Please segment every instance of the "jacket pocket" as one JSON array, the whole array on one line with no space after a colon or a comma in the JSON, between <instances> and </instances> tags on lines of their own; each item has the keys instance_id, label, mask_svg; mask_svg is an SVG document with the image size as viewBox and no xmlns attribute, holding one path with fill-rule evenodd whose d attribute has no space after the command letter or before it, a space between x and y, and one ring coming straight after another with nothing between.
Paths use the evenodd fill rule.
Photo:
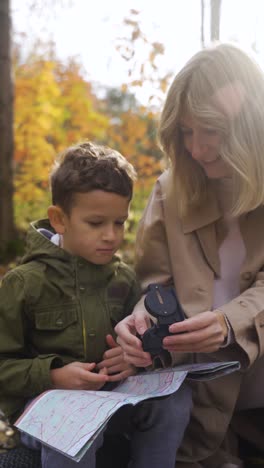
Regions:
<instances>
[{"instance_id":1,"label":"jacket pocket","mask_svg":"<svg viewBox=\"0 0 264 468\"><path fill-rule=\"evenodd\" d=\"M71 304L70 306L66 305L62 305L60 308L63 310L49 309L48 311L45 307L45 311L38 311L35 317L35 325L37 330L52 330L56 331L63 330L68 327L77 322L77 313L75 308Z\"/></svg>"},{"instance_id":2,"label":"jacket pocket","mask_svg":"<svg viewBox=\"0 0 264 468\"><path fill-rule=\"evenodd\" d=\"M34 327L31 332L30 340L33 347L37 352L39 354L45 354L54 353L62 356L65 355L78 359L82 358L84 353L83 346L82 329L78 319L78 311L73 304L61 304L57 306L46 307L38 310L35 314L34 321Z\"/></svg>"}]
</instances>

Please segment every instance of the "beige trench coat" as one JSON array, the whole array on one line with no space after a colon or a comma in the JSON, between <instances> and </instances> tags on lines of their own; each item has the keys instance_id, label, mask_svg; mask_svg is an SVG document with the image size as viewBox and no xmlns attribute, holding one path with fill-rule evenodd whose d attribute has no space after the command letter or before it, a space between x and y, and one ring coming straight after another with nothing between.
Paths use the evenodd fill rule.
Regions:
<instances>
[{"instance_id":1,"label":"beige trench coat","mask_svg":"<svg viewBox=\"0 0 264 468\"><path fill-rule=\"evenodd\" d=\"M246 250L246 257L240 273L240 296L220 308L227 317L233 329L236 343L213 354L195 354L194 358L196 362L215 360L239 360L243 370L209 382L192 384L193 390L194 407L191 421L178 457L181 462L177 466L191 467L211 465L196 463L209 457L218 450L225 436L235 406L244 372L253 364L256 359L263 355L264 347L264 207L261 207L240 218L240 227ZM212 309L214 278L220 275L220 263L218 253L218 248L225 234L218 205L213 191L206 205L194 210L181 222L176 215L173 190L166 196L170 175L167 170L157 181L139 226L136 251L136 269L144 288L151 282L174 283L180 301L187 317ZM175 353L174 358L175 363L183 362L185 356ZM142 307L142 301L136 307ZM218 464L211 464L215 468Z\"/></svg>"}]
</instances>

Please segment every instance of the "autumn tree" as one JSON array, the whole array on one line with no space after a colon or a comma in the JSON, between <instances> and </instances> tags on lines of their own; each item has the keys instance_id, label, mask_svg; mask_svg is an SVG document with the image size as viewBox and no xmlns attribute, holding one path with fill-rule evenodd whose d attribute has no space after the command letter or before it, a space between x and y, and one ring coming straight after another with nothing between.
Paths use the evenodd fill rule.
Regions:
<instances>
[{"instance_id":1,"label":"autumn tree","mask_svg":"<svg viewBox=\"0 0 264 468\"><path fill-rule=\"evenodd\" d=\"M131 9L128 16L124 17L123 24L126 34L118 38L116 47L123 59L127 64L128 79L123 85L123 90L129 91L133 88L144 88L153 89L153 93L149 96L149 106L153 105L160 106L168 87L172 74L171 72L161 74L159 62L164 53L164 45L156 41L150 41L147 36L141 28L139 11Z\"/></svg>"},{"instance_id":2,"label":"autumn tree","mask_svg":"<svg viewBox=\"0 0 264 468\"><path fill-rule=\"evenodd\" d=\"M204 48L205 46L205 40L204 29L204 25L205 7L204 0L201 0L201 17L200 34L200 38L201 48Z\"/></svg>"},{"instance_id":3,"label":"autumn tree","mask_svg":"<svg viewBox=\"0 0 264 468\"><path fill-rule=\"evenodd\" d=\"M141 191L141 194L147 192L147 195L154 181L161 171L160 161L161 157L161 153L158 148L156 140L156 135L157 117L152 112L142 109L136 112L131 110L122 113L112 121L107 133L107 143L119 151L132 163L136 170L138 175L138 180L136 184L136 189Z\"/></svg>"},{"instance_id":4,"label":"autumn tree","mask_svg":"<svg viewBox=\"0 0 264 468\"><path fill-rule=\"evenodd\" d=\"M117 88L110 88L105 89L105 94L104 98L102 98L101 102L101 106L102 112L106 112L109 117L114 117L119 116L124 113L130 111L138 112L140 106L134 94L130 92L123 87Z\"/></svg>"},{"instance_id":5,"label":"autumn tree","mask_svg":"<svg viewBox=\"0 0 264 468\"><path fill-rule=\"evenodd\" d=\"M129 161L134 165L138 173L138 177L140 185L147 185L149 179L160 173L160 166L161 152L158 147L156 139L157 123L157 114L143 106L138 102L134 94L119 88L108 88L105 97L101 102L102 112L109 116L110 124L107 134L107 142L126 156Z\"/></svg>"},{"instance_id":6,"label":"autumn tree","mask_svg":"<svg viewBox=\"0 0 264 468\"><path fill-rule=\"evenodd\" d=\"M210 9L209 18L210 23L208 29L210 36L210 40L211 42L220 40L220 32L221 12L221 8L222 0L210 0L210 3L205 2L205 0L201 0L200 4L201 6L201 15L200 34L200 38L201 48L204 48L206 43L205 36L205 19L206 15L205 14L206 6L208 5Z\"/></svg>"},{"instance_id":7,"label":"autumn tree","mask_svg":"<svg viewBox=\"0 0 264 468\"><path fill-rule=\"evenodd\" d=\"M0 3L0 251L4 253L9 244L16 238L16 232L14 222L13 195L14 191L13 184L13 149L14 145L13 136L13 86L11 70L11 0L1 0ZM53 11L56 4L62 7L67 4L70 0L43 0L32 0L28 5L29 11L37 7L43 18L43 11Z\"/></svg>"},{"instance_id":8,"label":"autumn tree","mask_svg":"<svg viewBox=\"0 0 264 468\"><path fill-rule=\"evenodd\" d=\"M1 0L0 5L0 250L3 251L7 243L14 238L15 232L13 217L13 171L12 167L13 145L13 87L11 78L10 37L10 5L9 0Z\"/></svg>"},{"instance_id":9,"label":"autumn tree","mask_svg":"<svg viewBox=\"0 0 264 468\"><path fill-rule=\"evenodd\" d=\"M210 35L211 41L219 40L220 38L220 24L221 4L221 0L211 0L210 4L211 6L211 12L210 31Z\"/></svg>"},{"instance_id":10,"label":"autumn tree","mask_svg":"<svg viewBox=\"0 0 264 468\"><path fill-rule=\"evenodd\" d=\"M158 111L160 108L172 76L172 72L164 73L160 72L159 62L164 53L164 47L162 43L149 40L147 36L142 29L140 21L140 13L132 8L122 22L126 33L117 39L117 49L123 59L127 64L128 79L122 86L122 91L130 94L132 89L136 90L141 88L147 91L152 90L149 99L147 107L139 104L136 112L131 109L121 114L120 118L120 122L116 122L115 126L111 128L111 135L122 150L131 160L137 170L141 187L150 187L154 179L161 171L160 161L162 156L157 143L157 129Z\"/></svg>"},{"instance_id":11,"label":"autumn tree","mask_svg":"<svg viewBox=\"0 0 264 468\"><path fill-rule=\"evenodd\" d=\"M53 61L56 65L54 71L55 80L60 90L60 97L58 101L58 106L64 110L63 120L59 129L60 135L57 135L56 151L61 150L65 147L79 140L86 139L95 140L100 142L104 139L106 130L109 125L109 120L100 109L100 102L93 90L92 84L84 77L84 73L80 64L75 59L71 58L64 64L57 60Z\"/></svg>"},{"instance_id":12,"label":"autumn tree","mask_svg":"<svg viewBox=\"0 0 264 468\"><path fill-rule=\"evenodd\" d=\"M15 163L16 167L15 176L15 198L17 219L21 227L26 227L30 219L45 215L48 199L48 179L50 168L57 153L79 140L88 139L101 141L109 124L108 119L97 110L97 97L93 94L91 85L82 75L81 66L71 58L66 64L60 63L52 52L45 57L35 51L22 63L17 53L17 63L14 64L16 97L15 102Z\"/></svg>"}]
</instances>

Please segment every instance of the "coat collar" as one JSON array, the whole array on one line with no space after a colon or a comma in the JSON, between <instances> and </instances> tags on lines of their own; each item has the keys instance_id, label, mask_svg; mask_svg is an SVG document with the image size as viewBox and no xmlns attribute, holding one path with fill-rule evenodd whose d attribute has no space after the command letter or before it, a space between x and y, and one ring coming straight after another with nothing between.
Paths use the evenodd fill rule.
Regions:
<instances>
[{"instance_id":1,"label":"coat collar","mask_svg":"<svg viewBox=\"0 0 264 468\"><path fill-rule=\"evenodd\" d=\"M192 209L182 221L182 226L184 234L187 234L195 231L206 259L209 265L213 270L216 276L220 276L220 261L218 252L219 244L219 238L217 240L216 223L221 217L219 206L214 191L210 190L208 199L198 208Z\"/></svg>"},{"instance_id":2,"label":"coat collar","mask_svg":"<svg viewBox=\"0 0 264 468\"><path fill-rule=\"evenodd\" d=\"M203 203L201 206L191 209L189 213L182 220L182 227L185 234L201 229L217 221L221 217L221 213L219 207L215 194L210 185L209 186L209 195L207 199Z\"/></svg>"},{"instance_id":3,"label":"coat collar","mask_svg":"<svg viewBox=\"0 0 264 468\"><path fill-rule=\"evenodd\" d=\"M213 181L209 180L208 183L208 197L199 207L195 207L190 210L188 214L182 220L181 218L181 223L184 234L187 234L202 228L217 221L217 220L221 218L221 214L219 206L213 185ZM162 188L163 197L171 206L170 212L175 212L174 196L175 196L173 189L168 197L166 194L168 186L173 186L171 179L172 175L171 171L167 170L160 176L159 181ZM176 217L178 215L175 213Z\"/></svg>"},{"instance_id":4,"label":"coat collar","mask_svg":"<svg viewBox=\"0 0 264 468\"><path fill-rule=\"evenodd\" d=\"M208 188L208 198L198 207L192 208L187 215L181 221L183 233L187 235L193 232L197 235L201 248L210 267L214 272L216 276L220 276L220 261L218 251L220 241L224 238L224 234L221 223L217 223L221 218L221 214L219 206L213 186L213 182L209 181ZM163 176L160 180L166 194L167 178L171 175L167 174L163 174ZM170 196L168 201L171 205L170 213L175 212L174 196Z\"/></svg>"}]
</instances>

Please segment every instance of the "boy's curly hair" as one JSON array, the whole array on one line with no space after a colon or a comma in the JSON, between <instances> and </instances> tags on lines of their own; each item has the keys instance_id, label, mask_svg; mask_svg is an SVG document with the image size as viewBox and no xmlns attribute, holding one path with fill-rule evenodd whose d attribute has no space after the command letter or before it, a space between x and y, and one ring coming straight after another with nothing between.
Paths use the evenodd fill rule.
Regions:
<instances>
[{"instance_id":1,"label":"boy's curly hair","mask_svg":"<svg viewBox=\"0 0 264 468\"><path fill-rule=\"evenodd\" d=\"M132 165L118 152L106 146L101 146L91 142L87 141L68 148L60 154L51 172L50 179L52 198L52 203L61 207L65 213L69 213L73 205L75 193L84 193L96 190L102 190L108 192L112 192L131 199L133 192L133 182L136 177L136 173Z\"/></svg>"}]
</instances>

